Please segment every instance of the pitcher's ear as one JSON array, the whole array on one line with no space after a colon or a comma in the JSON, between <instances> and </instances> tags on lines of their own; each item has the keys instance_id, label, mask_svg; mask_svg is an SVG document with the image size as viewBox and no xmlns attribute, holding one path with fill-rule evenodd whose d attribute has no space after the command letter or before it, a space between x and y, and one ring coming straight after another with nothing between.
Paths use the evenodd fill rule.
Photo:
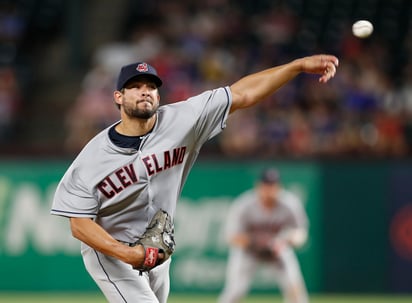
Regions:
<instances>
[{"instance_id":1,"label":"pitcher's ear","mask_svg":"<svg viewBox=\"0 0 412 303\"><path fill-rule=\"evenodd\" d=\"M118 90L114 91L113 96L114 101L118 108L120 108L120 106L122 103L122 93L124 92L120 91L116 91Z\"/></svg>"}]
</instances>

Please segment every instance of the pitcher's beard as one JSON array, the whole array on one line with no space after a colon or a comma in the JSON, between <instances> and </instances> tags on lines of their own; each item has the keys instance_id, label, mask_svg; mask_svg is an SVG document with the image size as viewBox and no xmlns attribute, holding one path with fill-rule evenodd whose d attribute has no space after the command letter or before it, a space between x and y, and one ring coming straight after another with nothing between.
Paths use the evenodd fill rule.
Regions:
<instances>
[{"instance_id":1,"label":"pitcher's beard","mask_svg":"<svg viewBox=\"0 0 412 303\"><path fill-rule=\"evenodd\" d=\"M131 117L142 119L148 119L152 117L156 112L158 108L158 106L156 106L151 109L142 109L125 107L124 110L127 115Z\"/></svg>"}]
</instances>

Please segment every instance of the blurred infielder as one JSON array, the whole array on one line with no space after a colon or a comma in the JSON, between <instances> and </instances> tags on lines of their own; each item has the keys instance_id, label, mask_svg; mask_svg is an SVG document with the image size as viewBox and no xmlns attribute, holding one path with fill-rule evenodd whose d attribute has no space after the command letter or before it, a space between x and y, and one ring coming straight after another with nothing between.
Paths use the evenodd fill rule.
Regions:
<instances>
[{"instance_id":1,"label":"blurred infielder","mask_svg":"<svg viewBox=\"0 0 412 303\"><path fill-rule=\"evenodd\" d=\"M278 172L274 169L267 169L262 174L260 179L253 188L240 195L231 205L226 223L226 235L230 246L225 285L219 299L219 303L231 303L240 302L250 289L251 282L259 265L271 269L283 296L285 303L308 303L308 295L299 264L293 249L304 244L307 238L308 228L308 219L303 206L298 197L285 189L281 185Z\"/></svg>"},{"instance_id":2,"label":"blurred infielder","mask_svg":"<svg viewBox=\"0 0 412 303\"><path fill-rule=\"evenodd\" d=\"M70 225L73 236L82 242L81 251L85 265L89 273L110 302L166 302L169 291L169 276L170 256L174 250L173 226L176 204L190 170L203 144L209 139L220 133L224 127L229 113L255 105L302 72L320 74L319 82L325 83L335 75L338 59L330 55L315 55L300 59L244 77L230 86L210 90L181 102L159 106L160 98L158 88L163 84L154 68L147 63L139 62L122 67L114 94L114 100L120 110L120 120L98 134L85 146L65 173L57 188L51 211L52 214L70 218Z\"/></svg>"}]
</instances>

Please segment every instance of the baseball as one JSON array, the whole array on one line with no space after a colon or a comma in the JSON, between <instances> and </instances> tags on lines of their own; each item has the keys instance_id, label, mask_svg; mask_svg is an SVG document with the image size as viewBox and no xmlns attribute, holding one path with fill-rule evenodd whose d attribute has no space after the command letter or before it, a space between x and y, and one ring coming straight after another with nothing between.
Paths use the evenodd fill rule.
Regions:
<instances>
[{"instance_id":1,"label":"baseball","mask_svg":"<svg viewBox=\"0 0 412 303\"><path fill-rule=\"evenodd\" d=\"M355 36L359 38L365 38L371 35L373 31L373 27L372 23L366 20L358 20L360 21L356 21L352 26L352 31Z\"/></svg>"}]
</instances>

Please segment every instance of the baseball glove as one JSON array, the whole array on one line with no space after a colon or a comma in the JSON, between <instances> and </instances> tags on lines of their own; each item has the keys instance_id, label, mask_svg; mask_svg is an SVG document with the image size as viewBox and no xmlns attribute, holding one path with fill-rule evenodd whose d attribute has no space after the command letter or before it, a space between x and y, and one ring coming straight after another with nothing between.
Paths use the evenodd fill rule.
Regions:
<instances>
[{"instance_id":1,"label":"baseball glove","mask_svg":"<svg viewBox=\"0 0 412 303\"><path fill-rule=\"evenodd\" d=\"M159 210L153 217L146 230L139 240L134 243L134 245L142 245L144 249L145 255L143 264L139 267L134 268L142 272L148 271L166 261L173 253L175 248L174 233L173 225L170 217L166 211Z\"/></svg>"},{"instance_id":2,"label":"baseball glove","mask_svg":"<svg viewBox=\"0 0 412 303\"><path fill-rule=\"evenodd\" d=\"M249 251L258 259L263 260L270 260L274 259L274 255L272 251L269 247L248 247Z\"/></svg>"},{"instance_id":3,"label":"baseball glove","mask_svg":"<svg viewBox=\"0 0 412 303\"><path fill-rule=\"evenodd\" d=\"M269 237L262 232L258 234L254 234L250 236L250 242L247 248L248 251L258 259L263 261L264 260L273 260L274 258L275 257L270 245L271 242Z\"/></svg>"}]
</instances>

